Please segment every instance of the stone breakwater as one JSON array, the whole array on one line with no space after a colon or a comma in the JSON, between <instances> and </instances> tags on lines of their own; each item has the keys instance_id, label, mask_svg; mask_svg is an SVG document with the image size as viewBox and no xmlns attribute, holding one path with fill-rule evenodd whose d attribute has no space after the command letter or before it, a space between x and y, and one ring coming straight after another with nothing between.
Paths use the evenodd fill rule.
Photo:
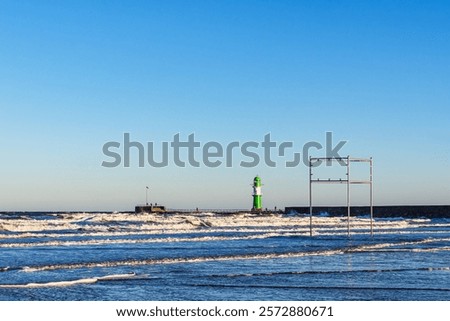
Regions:
<instances>
[{"instance_id":1,"label":"stone breakwater","mask_svg":"<svg viewBox=\"0 0 450 321\"><path fill-rule=\"evenodd\" d=\"M434 218L450 218L450 205L394 205L390 206L373 206L374 217L394 217L417 218L421 217ZM315 206L313 209L313 215L317 215L326 213L331 216L343 216L347 215L347 207L343 206ZM369 206L351 206L351 215L354 216L369 215L370 211ZM291 207L285 207L285 212L290 213L295 212L301 214L309 214L310 210L308 206L293 206Z\"/></svg>"}]
</instances>

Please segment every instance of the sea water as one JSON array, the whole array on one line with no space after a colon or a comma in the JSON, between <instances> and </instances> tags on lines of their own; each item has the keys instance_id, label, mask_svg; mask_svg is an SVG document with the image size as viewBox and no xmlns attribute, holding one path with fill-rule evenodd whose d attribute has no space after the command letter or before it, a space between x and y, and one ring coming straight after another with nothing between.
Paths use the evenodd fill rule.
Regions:
<instances>
[{"instance_id":1,"label":"sea water","mask_svg":"<svg viewBox=\"0 0 450 321\"><path fill-rule=\"evenodd\" d=\"M0 213L0 300L450 300L450 219L433 219L375 218L372 237L370 233L370 219L366 217L352 217L350 221L350 235L347 235L347 218L322 216L313 218L313 236L310 237L310 218L296 215L239 213L233 214L195 213L161 214L98 213Z\"/></svg>"}]
</instances>

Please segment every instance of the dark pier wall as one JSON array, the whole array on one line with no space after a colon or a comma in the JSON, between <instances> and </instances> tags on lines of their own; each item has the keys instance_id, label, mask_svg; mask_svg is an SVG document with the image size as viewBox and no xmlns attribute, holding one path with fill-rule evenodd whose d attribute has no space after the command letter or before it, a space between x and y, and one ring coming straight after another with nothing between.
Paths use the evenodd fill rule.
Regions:
<instances>
[{"instance_id":1,"label":"dark pier wall","mask_svg":"<svg viewBox=\"0 0 450 321\"><path fill-rule=\"evenodd\" d=\"M416 218L420 217L435 218L450 218L450 205L419 205L401 206L395 205L397 206L373 206L374 213L374 217L401 217ZM347 207L343 206L332 206L326 207L322 206L313 207L313 216L322 213L327 213L331 216L347 216ZM370 215L370 206L351 206L351 215L353 216ZM285 207L285 213L296 212L300 214L309 214L310 208L307 206L296 206L292 207Z\"/></svg>"},{"instance_id":2,"label":"dark pier wall","mask_svg":"<svg viewBox=\"0 0 450 321\"><path fill-rule=\"evenodd\" d=\"M166 212L166 210L165 206L155 205L139 205L135 207L135 213L143 213L162 212Z\"/></svg>"}]
</instances>

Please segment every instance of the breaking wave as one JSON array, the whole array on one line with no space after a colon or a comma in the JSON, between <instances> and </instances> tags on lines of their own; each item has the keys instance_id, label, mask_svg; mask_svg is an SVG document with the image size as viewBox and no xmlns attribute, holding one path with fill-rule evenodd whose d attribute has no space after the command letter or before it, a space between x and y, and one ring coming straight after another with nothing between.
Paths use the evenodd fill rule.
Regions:
<instances>
[{"instance_id":1,"label":"breaking wave","mask_svg":"<svg viewBox=\"0 0 450 321\"><path fill-rule=\"evenodd\" d=\"M64 287L78 285L91 284L99 282L125 280L135 279L137 278L141 279L146 277L146 275L136 275L134 272L126 274L120 274L108 275L100 277L84 278L82 279L72 280L54 281L42 283L13 284L0 284L0 288L33 288L56 287Z\"/></svg>"},{"instance_id":2,"label":"breaking wave","mask_svg":"<svg viewBox=\"0 0 450 321\"><path fill-rule=\"evenodd\" d=\"M278 253L248 254L227 255L174 258L131 260L106 261L102 262L86 262L48 265L10 268L11 267L0 268L0 271L21 270L27 272L45 271L50 270L71 269L107 267L131 266L167 264L194 263L216 261L245 260L256 260L273 259L294 258L312 256L325 256L340 255L348 253L357 253L378 251L400 246L409 246L421 244L428 244L436 242L450 242L450 238L443 238L441 239L428 239L408 242L390 243L384 243L332 249L313 251L305 251ZM413 249L399 249L403 251L450 251L450 247L446 246L441 248L423 249L411 248Z\"/></svg>"},{"instance_id":3,"label":"breaking wave","mask_svg":"<svg viewBox=\"0 0 450 321\"><path fill-rule=\"evenodd\" d=\"M372 291L376 290L387 291L431 291L446 292L450 292L450 288L426 288L404 287L374 287L352 286L311 286L281 285L270 285L258 284L260 285L252 284L248 285L230 284L189 284L189 285L197 287L229 288L261 288L284 289L282 290L291 289L320 290L349 290L360 291L365 290Z\"/></svg>"},{"instance_id":4,"label":"breaking wave","mask_svg":"<svg viewBox=\"0 0 450 321\"><path fill-rule=\"evenodd\" d=\"M251 277L261 277L281 275L295 275L318 274L322 275L325 274L344 274L367 273L387 273L398 272L421 271L450 271L450 267L418 267L416 268L402 268L380 269L372 269L350 270L325 270L321 271L317 270L305 271L293 271L258 273L229 274L216 274L210 275L207 277L218 278L228 278Z\"/></svg>"}]
</instances>

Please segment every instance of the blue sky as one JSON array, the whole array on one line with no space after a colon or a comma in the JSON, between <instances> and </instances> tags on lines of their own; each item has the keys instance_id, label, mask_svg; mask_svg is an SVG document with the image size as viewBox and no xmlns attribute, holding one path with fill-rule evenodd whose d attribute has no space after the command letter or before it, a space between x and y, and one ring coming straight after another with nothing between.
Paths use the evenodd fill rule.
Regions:
<instances>
[{"instance_id":1,"label":"blue sky","mask_svg":"<svg viewBox=\"0 0 450 321\"><path fill-rule=\"evenodd\" d=\"M175 208L247 208L251 206L251 181L257 173L263 178L263 206L270 207L308 204L307 166L292 168L259 166L249 169L237 167L201 168L153 167L105 168L100 165L106 158L102 153L103 143L110 141L121 141L126 131L139 143L170 141L177 132L184 139L193 132L200 142L261 141L268 132L276 142L292 141L297 152L308 140L324 143L326 131L333 132L335 141L348 140L341 153L364 157L373 156L375 165L375 204L450 204L450 3L445 1L28 1L0 1L0 143L2 147L0 162L0 210L128 210L145 200L145 186L151 186L150 200ZM320 187L314 200L318 204L342 204L341 187ZM367 204L367 190L355 187L354 204ZM321 151L312 156L324 156Z\"/></svg>"}]
</instances>

